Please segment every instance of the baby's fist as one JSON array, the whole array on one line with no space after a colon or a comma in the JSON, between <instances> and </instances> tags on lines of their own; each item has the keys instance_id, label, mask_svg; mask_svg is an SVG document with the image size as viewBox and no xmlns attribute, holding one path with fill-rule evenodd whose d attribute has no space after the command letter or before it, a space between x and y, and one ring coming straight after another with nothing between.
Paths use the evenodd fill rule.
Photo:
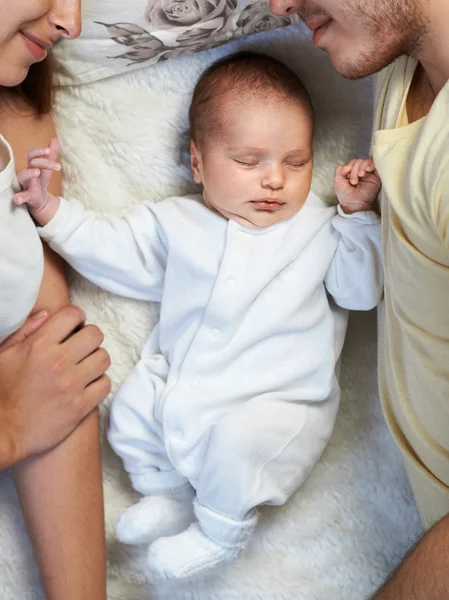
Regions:
<instances>
[{"instance_id":1,"label":"baby's fist","mask_svg":"<svg viewBox=\"0 0 449 600\"><path fill-rule=\"evenodd\" d=\"M348 164L337 167L335 174L335 192L342 209L347 214L351 214L356 212L372 210L373 204L376 199L381 187L381 181L375 167L373 160L371 159L353 159Z\"/></svg>"},{"instance_id":2,"label":"baby's fist","mask_svg":"<svg viewBox=\"0 0 449 600\"><path fill-rule=\"evenodd\" d=\"M26 204L33 217L37 220L39 224L44 225L49 222L56 212L59 205L59 200L49 193L48 189L53 171L57 171L61 170L61 164L56 161L60 148L58 140L55 138L51 142L49 147L30 150L27 156L28 167L18 174L18 180L22 188L21 192L15 194L14 201L16 205Z\"/></svg>"}]
</instances>

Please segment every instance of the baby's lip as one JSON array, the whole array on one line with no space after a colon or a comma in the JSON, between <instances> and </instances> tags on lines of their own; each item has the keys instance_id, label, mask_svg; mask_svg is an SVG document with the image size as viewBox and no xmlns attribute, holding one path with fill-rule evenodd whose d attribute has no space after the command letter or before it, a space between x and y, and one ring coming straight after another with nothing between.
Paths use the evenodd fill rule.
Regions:
<instances>
[{"instance_id":1,"label":"baby's lip","mask_svg":"<svg viewBox=\"0 0 449 600\"><path fill-rule=\"evenodd\" d=\"M261 198L263 199L253 200L251 203L259 209L270 210L275 210L280 209L285 202L281 201L276 198Z\"/></svg>"},{"instance_id":2,"label":"baby's lip","mask_svg":"<svg viewBox=\"0 0 449 600\"><path fill-rule=\"evenodd\" d=\"M270 197L265 197L267 198L262 198L251 201L254 202L264 202L271 203L284 204L285 202L275 197L276 198Z\"/></svg>"}]
</instances>

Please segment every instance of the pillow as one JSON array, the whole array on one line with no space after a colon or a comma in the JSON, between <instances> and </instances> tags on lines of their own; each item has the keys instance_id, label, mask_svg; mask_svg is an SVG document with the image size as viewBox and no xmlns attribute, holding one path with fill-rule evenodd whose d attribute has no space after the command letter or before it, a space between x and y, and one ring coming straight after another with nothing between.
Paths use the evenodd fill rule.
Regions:
<instances>
[{"instance_id":1,"label":"pillow","mask_svg":"<svg viewBox=\"0 0 449 600\"><path fill-rule=\"evenodd\" d=\"M269 0L83 0L83 32L78 40L61 42L54 50L56 65L56 85L80 84L98 80L187 54L211 48L237 38L298 22L300 18L295 15L288 18L274 16L269 10Z\"/></svg>"}]
</instances>

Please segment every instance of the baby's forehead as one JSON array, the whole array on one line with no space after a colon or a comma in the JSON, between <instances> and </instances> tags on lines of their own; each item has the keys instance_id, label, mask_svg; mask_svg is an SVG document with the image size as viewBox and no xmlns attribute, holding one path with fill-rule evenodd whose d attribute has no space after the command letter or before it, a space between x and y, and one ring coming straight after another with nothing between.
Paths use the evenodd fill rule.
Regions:
<instances>
[{"instance_id":1,"label":"baby's forehead","mask_svg":"<svg viewBox=\"0 0 449 600\"><path fill-rule=\"evenodd\" d=\"M224 94L217 95L216 98L212 97L211 110L207 110L204 116L212 120L227 122L232 120L237 121L244 119L253 114L257 114L261 112L270 113L274 116L280 111L292 118L298 118L313 119L313 114L309 111L307 101L297 97L289 96L280 93L274 89L268 88L262 91L242 90L230 90Z\"/></svg>"},{"instance_id":2,"label":"baby's forehead","mask_svg":"<svg viewBox=\"0 0 449 600\"><path fill-rule=\"evenodd\" d=\"M272 92L266 95L248 94L234 97L230 94L228 98L222 96L213 103L213 109L208 111L203 118L206 131L220 143L226 142L230 144L238 142L239 146L242 142L242 137L264 130L276 131L281 123L286 124L294 130L308 131L313 128L313 116L306 104L301 102L297 99L281 98Z\"/></svg>"}]
</instances>

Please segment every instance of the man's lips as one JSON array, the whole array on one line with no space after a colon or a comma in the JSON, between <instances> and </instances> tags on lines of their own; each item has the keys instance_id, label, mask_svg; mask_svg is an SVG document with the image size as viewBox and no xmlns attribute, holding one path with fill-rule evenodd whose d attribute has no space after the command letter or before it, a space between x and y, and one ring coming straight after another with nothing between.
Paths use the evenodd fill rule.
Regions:
<instances>
[{"instance_id":1,"label":"man's lips","mask_svg":"<svg viewBox=\"0 0 449 600\"><path fill-rule=\"evenodd\" d=\"M323 15L322 17L312 18L305 21L306 26L313 32L314 32L325 25L326 25L332 21L332 19L328 16Z\"/></svg>"},{"instance_id":2,"label":"man's lips","mask_svg":"<svg viewBox=\"0 0 449 600\"><path fill-rule=\"evenodd\" d=\"M306 26L313 32L313 41L314 45L318 46L320 41L322 37L326 32L333 21L332 19L324 15L323 17L315 19L311 19L305 22Z\"/></svg>"}]
</instances>

